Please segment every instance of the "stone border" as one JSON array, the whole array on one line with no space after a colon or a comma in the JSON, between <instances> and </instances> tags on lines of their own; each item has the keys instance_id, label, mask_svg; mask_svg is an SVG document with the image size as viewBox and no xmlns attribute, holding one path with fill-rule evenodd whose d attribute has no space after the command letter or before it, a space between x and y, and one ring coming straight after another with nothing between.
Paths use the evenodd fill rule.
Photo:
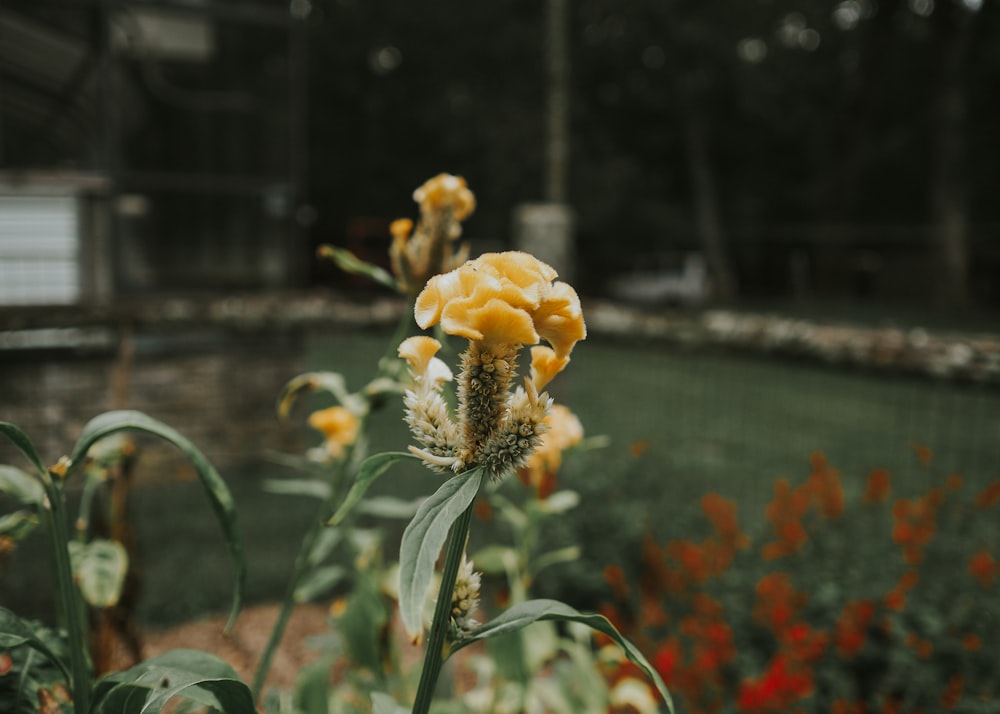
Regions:
<instances>
[{"instance_id":1,"label":"stone border","mask_svg":"<svg viewBox=\"0 0 1000 714\"><path fill-rule=\"evenodd\" d=\"M829 324L777 315L727 310L644 310L609 301L584 300L588 328L593 335L662 341L676 344L809 359L832 365L855 367L1000 386L1000 334L966 334L930 330L918 327L908 328ZM122 324L138 328L177 329L209 326L248 332L270 329L342 327L355 328L392 326L398 321L406 303L395 296L372 295L366 300L351 300L332 292L246 294L220 298L168 297L125 300L110 306L0 307L0 352L34 347L40 349L58 347L61 340L101 341L101 330L114 338L113 328ZM41 344L29 344L34 337Z\"/></svg>"}]
</instances>

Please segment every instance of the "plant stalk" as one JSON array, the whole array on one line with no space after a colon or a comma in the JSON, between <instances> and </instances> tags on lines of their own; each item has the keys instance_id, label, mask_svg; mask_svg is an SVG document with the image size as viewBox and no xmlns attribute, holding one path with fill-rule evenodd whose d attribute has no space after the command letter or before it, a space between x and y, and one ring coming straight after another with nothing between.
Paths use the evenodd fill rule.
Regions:
<instances>
[{"instance_id":1,"label":"plant stalk","mask_svg":"<svg viewBox=\"0 0 1000 714\"><path fill-rule=\"evenodd\" d=\"M282 639L295 604L295 593L308 568L309 555L325 525L329 510L329 501L325 501L320 508L309 530L306 534L296 558L292 576L289 581L276 622L273 626L254 675L251 689L255 701L259 698L271 666L274 655Z\"/></svg>"},{"instance_id":2,"label":"plant stalk","mask_svg":"<svg viewBox=\"0 0 1000 714\"><path fill-rule=\"evenodd\" d=\"M68 547L69 535L62 489L47 473L42 478L49 507L43 509L49 528L62 616L67 633L72 677L71 687L75 714L89 714L92 691L92 675L90 669L87 638L81 613L80 603L74 580Z\"/></svg>"},{"instance_id":3,"label":"plant stalk","mask_svg":"<svg viewBox=\"0 0 1000 714\"><path fill-rule=\"evenodd\" d=\"M474 506L474 500L454 523L450 530L446 557L432 623L428 637L424 661L412 714L428 714L441 669L446 658L444 650L445 638L450 628L452 597L468 535Z\"/></svg>"}]
</instances>

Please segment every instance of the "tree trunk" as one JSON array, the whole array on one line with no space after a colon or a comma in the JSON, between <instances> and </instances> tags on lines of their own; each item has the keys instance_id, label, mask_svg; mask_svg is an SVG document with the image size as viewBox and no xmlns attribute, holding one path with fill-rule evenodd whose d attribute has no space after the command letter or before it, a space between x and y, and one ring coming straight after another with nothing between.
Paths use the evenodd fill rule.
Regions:
<instances>
[{"instance_id":1,"label":"tree trunk","mask_svg":"<svg viewBox=\"0 0 1000 714\"><path fill-rule=\"evenodd\" d=\"M934 29L933 51L938 59L930 92L931 161L929 193L932 239L942 274L936 282L936 297L943 306L960 307L969 304L967 226L962 184L964 144L962 135L966 116L965 78L963 73L965 53L971 22L971 14L959 1L945 0L935 10L932 17Z\"/></svg>"},{"instance_id":2,"label":"tree trunk","mask_svg":"<svg viewBox=\"0 0 1000 714\"><path fill-rule=\"evenodd\" d=\"M728 256L720 212L714 174L710 158L706 133L701 120L688 107L685 118L688 163L691 177L697 230L702 244L711 277L715 297L724 300L730 299L736 295L736 279Z\"/></svg>"}]
</instances>

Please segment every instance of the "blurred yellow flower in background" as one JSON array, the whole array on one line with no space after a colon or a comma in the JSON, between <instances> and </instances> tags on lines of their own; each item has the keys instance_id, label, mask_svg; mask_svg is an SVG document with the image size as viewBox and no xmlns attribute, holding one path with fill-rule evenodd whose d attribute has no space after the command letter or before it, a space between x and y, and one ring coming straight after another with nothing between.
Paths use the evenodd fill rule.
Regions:
<instances>
[{"instance_id":1,"label":"blurred yellow flower in background","mask_svg":"<svg viewBox=\"0 0 1000 714\"><path fill-rule=\"evenodd\" d=\"M562 464L562 453L569 448L582 442L584 433L581 421L566 407L556 403L550 407L543 422L545 429L536 448L527 458L526 464L517 470L518 476L524 484L535 489L539 498L544 499L555 490L556 482L555 476Z\"/></svg>"},{"instance_id":2,"label":"blurred yellow flower in background","mask_svg":"<svg viewBox=\"0 0 1000 714\"><path fill-rule=\"evenodd\" d=\"M335 406L313 412L308 419L308 425L322 433L325 439L323 446L329 459L336 460L343 458L346 447L354 443L357 439L359 427L359 421L357 417L344 407Z\"/></svg>"}]
</instances>

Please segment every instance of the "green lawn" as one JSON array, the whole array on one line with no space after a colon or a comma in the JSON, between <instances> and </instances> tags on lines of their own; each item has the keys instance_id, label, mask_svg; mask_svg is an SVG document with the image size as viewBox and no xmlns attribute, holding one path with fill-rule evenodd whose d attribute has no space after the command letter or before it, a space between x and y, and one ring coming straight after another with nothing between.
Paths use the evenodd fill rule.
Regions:
<instances>
[{"instance_id":1,"label":"green lawn","mask_svg":"<svg viewBox=\"0 0 1000 714\"><path fill-rule=\"evenodd\" d=\"M698 498L710 490L736 499L751 529L777 477L801 478L808 474L808 454L819 449L841 470L849 498L858 494L871 468L882 465L893 472L898 492L915 492L958 470L972 489L1000 476L1000 391L926 380L831 371L818 365L681 351L663 346L617 343L592 339L577 346L571 366L553 385L554 396L577 412L590 436L605 435L611 439L608 447L570 456L561 481L585 497L574 518L562 519L550 535L554 540L579 540L587 557L550 575L539 587L585 605L599 595L601 563L632 557L647 523L661 538L679 534L699 515ZM143 556L141 564L144 589L139 613L145 622L165 624L226 608L231 576L219 530L196 482L145 487L135 494L135 515ZM260 479L284 472L278 465L262 463L229 478L240 513L250 567L248 597L252 600L280 599L300 538L315 507L307 499L269 495L260 490ZM0 603L21 613L43 616L52 611L43 544L37 536L0 571ZM342 371L353 389L364 384L386 346L387 333L363 333L312 340L308 348L307 368ZM408 441L398 406L390 403L372 419L372 450L402 450ZM439 477L415 468L401 468L386 475L375 489L404 497L430 493ZM912 450L914 442L930 446L936 455L930 469L921 467ZM631 452L641 442L648 446L639 456Z\"/></svg>"}]
</instances>

